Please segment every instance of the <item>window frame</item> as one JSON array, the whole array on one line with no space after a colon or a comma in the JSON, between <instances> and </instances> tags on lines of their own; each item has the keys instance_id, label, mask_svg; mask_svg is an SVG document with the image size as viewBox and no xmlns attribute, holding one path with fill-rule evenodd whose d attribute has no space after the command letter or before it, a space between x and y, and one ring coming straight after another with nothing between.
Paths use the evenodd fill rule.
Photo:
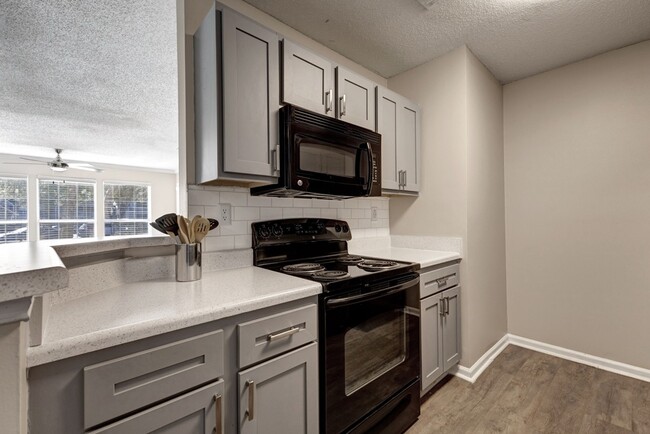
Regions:
<instances>
[{"instance_id":1,"label":"window frame","mask_svg":"<svg viewBox=\"0 0 650 434\"><path fill-rule=\"evenodd\" d=\"M76 239L98 239L97 234L97 218L98 214L97 189L98 179L76 178L72 178L56 176L36 176L36 211L35 216L36 232L36 241L50 241ZM91 184L93 187L93 199L94 219L41 219L40 214L41 209L40 190L41 181L52 181L64 183L68 182L80 184ZM71 238L63 238L41 239L41 223L93 223L93 237Z\"/></svg>"},{"instance_id":2,"label":"window frame","mask_svg":"<svg viewBox=\"0 0 650 434\"><path fill-rule=\"evenodd\" d=\"M126 181L102 180L101 216L102 238L108 239L116 237L135 237L152 234L152 229L149 224L151 220L152 211L151 206L151 196L152 188L151 184L147 182L131 181ZM146 220L140 219L128 219L126 218L117 220L113 219L106 219L105 214L106 213L105 206L106 197L105 196L105 187L108 185L117 185L140 186L147 188L147 216ZM147 232L143 234L123 235L105 235L105 225L110 222L137 223L141 223L143 222L147 224Z\"/></svg>"},{"instance_id":3,"label":"window frame","mask_svg":"<svg viewBox=\"0 0 650 434\"><path fill-rule=\"evenodd\" d=\"M0 219L0 225L15 224L24 224L26 228L26 238L24 241L0 242L0 244L13 244L22 242L26 242L30 241L30 219L33 213L30 212L30 188L29 177L28 175L22 176L14 174L8 174L0 173L0 180L10 179L13 180L24 180L26 184L26 194L25 199L27 207L27 218L24 220L8 220Z\"/></svg>"}]
</instances>

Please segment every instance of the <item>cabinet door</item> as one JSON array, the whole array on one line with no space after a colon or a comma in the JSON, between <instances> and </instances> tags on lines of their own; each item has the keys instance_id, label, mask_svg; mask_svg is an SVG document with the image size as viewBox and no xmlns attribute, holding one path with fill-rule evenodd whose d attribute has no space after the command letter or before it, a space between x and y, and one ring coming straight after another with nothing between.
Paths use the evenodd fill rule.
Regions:
<instances>
[{"instance_id":1,"label":"cabinet door","mask_svg":"<svg viewBox=\"0 0 650 434\"><path fill-rule=\"evenodd\" d=\"M94 431L89 434L118 434L147 433L152 432L170 434L223 434L223 426L224 384L221 380L191 392L119 421Z\"/></svg>"},{"instance_id":2,"label":"cabinet door","mask_svg":"<svg viewBox=\"0 0 650 434\"><path fill-rule=\"evenodd\" d=\"M400 188L399 181L400 183L397 156L398 136L397 138L398 115L401 97L395 93L381 86L377 86L377 132L382 135L381 157L382 167L382 189L398 190Z\"/></svg>"},{"instance_id":3,"label":"cabinet door","mask_svg":"<svg viewBox=\"0 0 650 434\"><path fill-rule=\"evenodd\" d=\"M239 425L241 434L256 433L310 434L318 432L318 343L313 343L238 373L239 391Z\"/></svg>"},{"instance_id":4,"label":"cabinet door","mask_svg":"<svg viewBox=\"0 0 650 434\"><path fill-rule=\"evenodd\" d=\"M238 14L227 8L222 11L222 34L223 102L223 155L224 171L251 175L272 176L276 175L272 163L271 152L278 143L277 132L279 101L279 40L277 34Z\"/></svg>"},{"instance_id":5,"label":"cabinet door","mask_svg":"<svg viewBox=\"0 0 650 434\"><path fill-rule=\"evenodd\" d=\"M460 361L460 286L444 291L441 296L445 299L445 314L442 318L443 348L443 368L445 372Z\"/></svg>"},{"instance_id":6,"label":"cabinet door","mask_svg":"<svg viewBox=\"0 0 650 434\"><path fill-rule=\"evenodd\" d=\"M418 106L402 97L401 99L397 117L398 148L397 161L399 170L404 170L402 190L414 192L419 192L420 178L419 162L420 160L420 112Z\"/></svg>"},{"instance_id":7,"label":"cabinet door","mask_svg":"<svg viewBox=\"0 0 650 434\"><path fill-rule=\"evenodd\" d=\"M283 102L296 105L318 113L334 116L334 108L333 67L329 60L323 58L285 39L283 43L283 58L282 97Z\"/></svg>"},{"instance_id":8,"label":"cabinet door","mask_svg":"<svg viewBox=\"0 0 650 434\"><path fill-rule=\"evenodd\" d=\"M337 108L337 117L347 122L354 124L373 130L375 129L375 90L376 84L370 80L355 74L339 66L336 70Z\"/></svg>"},{"instance_id":9,"label":"cabinet door","mask_svg":"<svg viewBox=\"0 0 650 434\"><path fill-rule=\"evenodd\" d=\"M443 333L441 327L442 323L441 310L441 293L429 296L421 301L421 362L422 366L421 379L421 389L425 390L434 383L444 373L442 356L443 346Z\"/></svg>"}]
</instances>

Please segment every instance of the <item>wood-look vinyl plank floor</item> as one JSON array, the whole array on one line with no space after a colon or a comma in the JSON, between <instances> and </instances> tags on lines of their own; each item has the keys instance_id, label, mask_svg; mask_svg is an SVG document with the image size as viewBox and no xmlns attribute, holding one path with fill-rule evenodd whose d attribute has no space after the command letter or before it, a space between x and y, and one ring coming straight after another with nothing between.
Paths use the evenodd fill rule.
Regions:
<instances>
[{"instance_id":1,"label":"wood-look vinyl plank floor","mask_svg":"<svg viewBox=\"0 0 650 434\"><path fill-rule=\"evenodd\" d=\"M419 420L408 430L406 434L452 433L490 433L535 434L539 433L586 434L650 433L650 383L645 382L511 345L499 355L474 384L452 377L445 378L424 400Z\"/></svg>"}]
</instances>

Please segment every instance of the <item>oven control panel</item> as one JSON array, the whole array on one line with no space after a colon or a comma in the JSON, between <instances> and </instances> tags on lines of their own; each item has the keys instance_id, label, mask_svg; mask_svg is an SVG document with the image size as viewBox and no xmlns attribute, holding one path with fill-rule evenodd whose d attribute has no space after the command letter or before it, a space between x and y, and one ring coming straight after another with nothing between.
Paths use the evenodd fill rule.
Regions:
<instances>
[{"instance_id":1,"label":"oven control panel","mask_svg":"<svg viewBox=\"0 0 650 434\"><path fill-rule=\"evenodd\" d=\"M348 223L342 220L313 218L298 218L294 219L284 219L258 222L252 223L253 241L253 247L264 244L275 244L304 241L324 241L347 240L351 240L351 232Z\"/></svg>"}]
</instances>

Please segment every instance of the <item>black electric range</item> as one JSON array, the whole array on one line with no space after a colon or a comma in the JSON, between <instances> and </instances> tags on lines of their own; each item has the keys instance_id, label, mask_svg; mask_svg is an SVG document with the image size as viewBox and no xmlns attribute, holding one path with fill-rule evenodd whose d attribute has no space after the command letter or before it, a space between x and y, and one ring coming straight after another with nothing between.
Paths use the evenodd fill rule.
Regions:
<instances>
[{"instance_id":1,"label":"black electric range","mask_svg":"<svg viewBox=\"0 0 650 434\"><path fill-rule=\"evenodd\" d=\"M272 270L320 282L324 288L319 300L320 428L323 434L338 433L403 433L419 417L420 364L419 333L419 285L418 264L348 254L347 243L352 237L349 225L343 220L299 218L252 223L254 264Z\"/></svg>"}]
</instances>

